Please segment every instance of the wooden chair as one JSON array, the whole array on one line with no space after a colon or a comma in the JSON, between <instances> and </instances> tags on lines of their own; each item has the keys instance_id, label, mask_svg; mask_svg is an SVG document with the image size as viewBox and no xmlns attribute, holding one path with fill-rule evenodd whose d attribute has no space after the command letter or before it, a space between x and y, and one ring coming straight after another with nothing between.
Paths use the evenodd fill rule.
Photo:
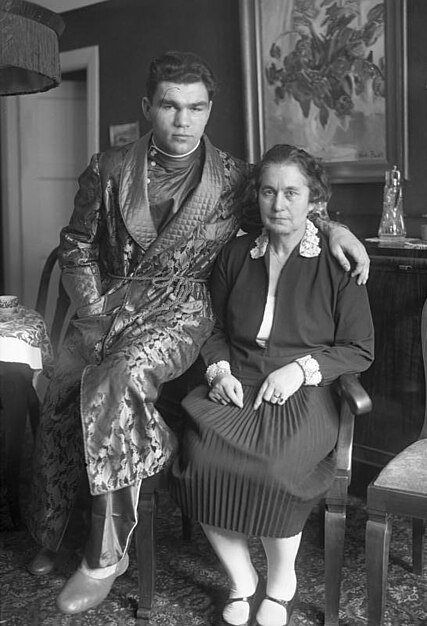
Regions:
<instances>
[{"instance_id":1,"label":"wooden chair","mask_svg":"<svg viewBox=\"0 0 427 626\"><path fill-rule=\"evenodd\" d=\"M425 522L427 518L427 410L425 410L423 427L418 439L398 454L384 467L377 477L368 487L367 496L366 557L368 604L368 626L382 626L385 608L388 564L391 535L391 515L398 515L412 518L413 537L412 550L413 572L422 575L424 560L424 548ZM427 381L427 300L423 308L421 322L421 337L425 376Z\"/></svg>"},{"instance_id":2,"label":"wooden chair","mask_svg":"<svg viewBox=\"0 0 427 626\"><path fill-rule=\"evenodd\" d=\"M369 412L372 407L371 400L355 375L342 375L339 380L337 386L341 400L339 432L337 446L337 471L335 480L325 499L325 518L324 523L325 545L325 626L338 626L338 618L344 545L347 493L351 478L351 463L354 423L355 416ZM149 622L155 586L155 537L156 491L165 485L164 474L144 482L139 503L139 524L136 530L136 536L140 585L137 618L139 625ZM191 531L190 520L183 518L183 536L189 540ZM144 491L145 487L149 487L149 494Z\"/></svg>"},{"instance_id":3,"label":"wooden chair","mask_svg":"<svg viewBox=\"0 0 427 626\"><path fill-rule=\"evenodd\" d=\"M339 626L339 605L341 586L341 576L343 560L346 516L346 506L348 489L351 481L351 469L354 423L355 416L367 413L372 409L371 399L360 383L358 377L354 375L344 375L339 378L337 385L338 393L341 399L340 406L340 420L338 437L336 449L337 457L337 467L335 479L325 498L324 537L325 583L325 609L324 626Z\"/></svg>"},{"instance_id":4,"label":"wooden chair","mask_svg":"<svg viewBox=\"0 0 427 626\"><path fill-rule=\"evenodd\" d=\"M55 356L58 350L66 322L70 306L70 301L61 281L59 278L57 288L56 299L52 321L49 324L49 333ZM53 273L57 263L58 255L58 246L51 251L45 263L42 272L39 285L35 308L45 319L47 313L49 300L50 300L54 286L52 285Z\"/></svg>"},{"instance_id":5,"label":"wooden chair","mask_svg":"<svg viewBox=\"0 0 427 626\"><path fill-rule=\"evenodd\" d=\"M48 326L49 335L51 342L54 354L56 356L60 343L65 325L70 304L69 298L59 278L58 285L54 285L52 280L53 272L57 262L58 252L57 246L49 255L45 262L40 279L35 306L35 310L44 317ZM32 385L29 391L28 409L33 436L35 436L39 422L40 414L40 404L36 393ZM53 300L54 308L53 317L51 323L46 318L49 300Z\"/></svg>"},{"instance_id":6,"label":"wooden chair","mask_svg":"<svg viewBox=\"0 0 427 626\"><path fill-rule=\"evenodd\" d=\"M162 472L143 481L141 488L138 506L138 522L135 532L135 539L138 571L139 599L136 615L138 624L147 624L150 619L155 590L156 566L156 543L155 522L159 491L168 489L166 472ZM191 520L182 514L182 538L187 541L191 540Z\"/></svg>"},{"instance_id":7,"label":"wooden chair","mask_svg":"<svg viewBox=\"0 0 427 626\"><path fill-rule=\"evenodd\" d=\"M159 491L168 489L166 471L143 481L141 488L138 509L138 524L135 530L135 537L138 567L139 589L139 601L137 611L137 624L147 624L150 618L155 589L156 563L156 550L155 521ZM181 405L181 401L191 387L200 383L203 378L201 362L197 362L181 377L164 385L159 401L156 405L166 422L175 431L180 441L185 425L185 418ZM182 513L181 519L183 539L187 541L191 540L191 519Z\"/></svg>"}]
</instances>

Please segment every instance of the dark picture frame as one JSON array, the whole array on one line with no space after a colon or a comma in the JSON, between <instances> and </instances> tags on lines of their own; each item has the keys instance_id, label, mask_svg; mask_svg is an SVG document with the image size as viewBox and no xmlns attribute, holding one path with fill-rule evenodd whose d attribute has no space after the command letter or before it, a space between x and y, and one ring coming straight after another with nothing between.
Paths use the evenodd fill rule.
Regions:
<instances>
[{"instance_id":1,"label":"dark picture frame","mask_svg":"<svg viewBox=\"0 0 427 626\"><path fill-rule=\"evenodd\" d=\"M109 128L110 146L112 147L125 145L129 143L133 142L139 139L140 135L139 121L110 125Z\"/></svg>"},{"instance_id":2,"label":"dark picture frame","mask_svg":"<svg viewBox=\"0 0 427 626\"><path fill-rule=\"evenodd\" d=\"M351 10L337 14L336 3L313 0L311 4L300 0L239 0L246 135L246 159L255 163L267 149L276 143L292 143L304 148L325 162L332 183L384 181L384 171L397 164L406 180L409 176L407 158L407 14L406 0L359 0L360 15L364 15L366 20L351 17ZM304 55L310 57L306 76ZM295 21L294 8L299 10ZM314 29L308 17L313 17Z\"/></svg>"}]
</instances>

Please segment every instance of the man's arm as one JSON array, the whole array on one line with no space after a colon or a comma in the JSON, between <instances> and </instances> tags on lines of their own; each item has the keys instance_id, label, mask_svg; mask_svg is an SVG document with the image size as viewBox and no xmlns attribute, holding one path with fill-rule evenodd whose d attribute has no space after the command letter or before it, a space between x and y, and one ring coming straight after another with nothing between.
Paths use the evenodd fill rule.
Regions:
<instances>
[{"instance_id":1,"label":"man's arm","mask_svg":"<svg viewBox=\"0 0 427 626\"><path fill-rule=\"evenodd\" d=\"M79 178L79 189L75 199L74 209L69 225L62 229L61 233L59 255L59 262L62 273L62 282L79 317L101 313L103 308L103 299L101 295L101 283L98 256L99 214L102 198L97 156L93 156L90 164Z\"/></svg>"},{"instance_id":2,"label":"man's arm","mask_svg":"<svg viewBox=\"0 0 427 626\"><path fill-rule=\"evenodd\" d=\"M351 267L348 256L355 264L351 274L352 276L357 277L357 284L361 285L366 283L368 279L369 273L370 260L365 247L359 240L346 226L331 220L327 217L322 216L317 213L309 214L310 218L321 231L328 236L330 250L337 259L345 271L349 271Z\"/></svg>"}]
</instances>

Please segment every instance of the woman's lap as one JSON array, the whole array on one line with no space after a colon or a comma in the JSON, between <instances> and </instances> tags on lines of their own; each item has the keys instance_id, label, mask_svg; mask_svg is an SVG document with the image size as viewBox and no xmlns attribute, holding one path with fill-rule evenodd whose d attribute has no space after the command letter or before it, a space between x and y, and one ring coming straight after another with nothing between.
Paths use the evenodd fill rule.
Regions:
<instances>
[{"instance_id":1,"label":"woman's lap","mask_svg":"<svg viewBox=\"0 0 427 626\"><path fill-rule=\"evenodd\" d=\"M334 454L330 454L336 442L338 417L333 396L327 388L303 388L282 407L266 403L256 412L251 408L257 390L244 387L245 405L243 409L215 404L207 398L207 387L200 387L186 397L183 403L188 415L189 427L184 440L180 458L174 462L172 491L187 511L206 523L216 523L223 526L227 519L234 530L247 526L253 530L267 530L271 533L296 532L314 503L327 489L333 480L334 470ZM258 518L253 516L253 511L263 509ZM252 518L246 524L244 517Z\"/></svg>"}]
</instances>

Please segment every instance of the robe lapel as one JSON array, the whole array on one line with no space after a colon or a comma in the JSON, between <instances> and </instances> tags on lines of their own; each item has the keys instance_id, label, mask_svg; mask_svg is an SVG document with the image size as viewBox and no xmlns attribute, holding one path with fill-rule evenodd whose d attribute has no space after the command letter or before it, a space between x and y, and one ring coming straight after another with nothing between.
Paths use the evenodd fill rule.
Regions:
<instances>
[{"instance_id":1,"label":"robe lapel","mask_svg":"<svg viewBox=\"0 0 427 626\"><path fill-rule=\"evenodd\" d=\"M151 133L148 133L138 141L134 143L124 157L122 168L122 173L119 192L119 205L124 223L129 233L142 249L146 250L157 237L157 232L151 217L148 198L147 185L147 152Z\"/></svg>"},{"instance_id":2,"label":"robe lapel","mask_svg":"<svg viewBox=\"0 0 427 626\"><path fill-rule=\"evenodd\" d=\"M224 173L222 161L217 151L205 135L203 139L205 146L205 160L200 183L175 216L167 225L158 237L150 246L145 255L146 259L172 246L176 242L182 239L184 235L188 237L198 225L210 222L216 213L218 203L224 187Z\"/></svg>"},{"instance_id":3,"label":"robe lapel","mask_svg":"<svg viewBox=\"0 0 427 626\"><path fill-rule=\"evenodd\" d=\"M191 196L184 204L178 213L168 224L162 232L158 234L151 217L148 198L147 185L147 151L151 134L148 133L133 145L124 157L119 195L119 200L122 216L128 232L145 252L145 260L169 247L182 238L184 234L188 235L197 225L211 221L216 212L217 205L224 187L224 179L223 164L216 150L207 137L204 137L205 147L205 162L203 168L201 181Z\"/></svg>"}]
</instances>

